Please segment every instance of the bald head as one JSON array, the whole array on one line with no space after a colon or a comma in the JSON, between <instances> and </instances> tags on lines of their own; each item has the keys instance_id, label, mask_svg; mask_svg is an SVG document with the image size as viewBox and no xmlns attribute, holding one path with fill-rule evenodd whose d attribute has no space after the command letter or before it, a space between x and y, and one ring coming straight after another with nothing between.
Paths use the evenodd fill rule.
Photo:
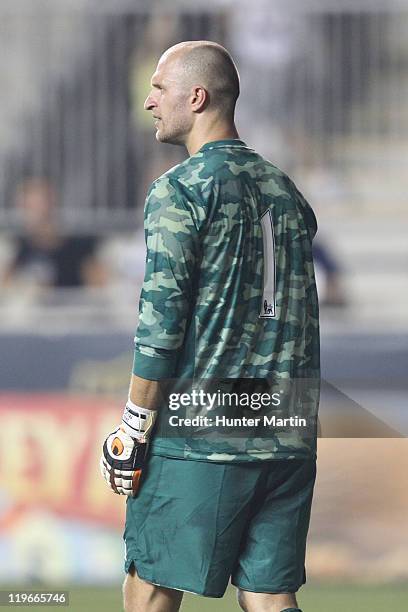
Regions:
<instances>
[{"instance_id":1,"label":"bald head","mask_svg":"<svg viewBox=\"0 0 408 612\"><path fill-rule=\"evenodd\" d=\"M201 86L207 91L209 98L208 107L222 111L229 116L233 116L237 99L240 92L239 77L237 69L231 56L225 48L217 43L209 41L188 41L177 44L170 48L163 54L161 61L175 62L180 71L180 77L185 87L190 88L195 85Z\"/></svg>"},{"instance_id":2,"label":"bald head","mask_svg":"<svg viewBox=\"0 0 408 612\"><path fill-rule=\"evenodd\" d=\"M186 145L189 152L195 151L205 141L238 137L234 122L235 105L239 94L239 76L235 65L229 53L219 44L208 41L188 41L173 46L162 55L151 79L151 90L144 104L144 108L152 113L155 123L157 140L161 142Z\"/></svg>"}]
</instances>

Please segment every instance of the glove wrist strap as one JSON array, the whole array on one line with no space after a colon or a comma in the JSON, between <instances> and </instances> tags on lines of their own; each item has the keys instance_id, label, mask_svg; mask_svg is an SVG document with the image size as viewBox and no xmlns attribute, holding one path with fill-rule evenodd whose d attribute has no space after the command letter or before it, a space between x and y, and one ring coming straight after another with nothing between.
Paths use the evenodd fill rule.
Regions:
<instances>
[{"instance_id":1,"label":"glove wrist strap","mask_svg":"<svg viewBox=\"0 0 408 612\"><path fill-rule=\"evenodd\" d=\"M129 398L125 407L122 419L122 427L127 434L134 438L144 441L148 438L154 425L157 415L157 411L147 409L136 405Z\"/></svg>"}]
</instances>

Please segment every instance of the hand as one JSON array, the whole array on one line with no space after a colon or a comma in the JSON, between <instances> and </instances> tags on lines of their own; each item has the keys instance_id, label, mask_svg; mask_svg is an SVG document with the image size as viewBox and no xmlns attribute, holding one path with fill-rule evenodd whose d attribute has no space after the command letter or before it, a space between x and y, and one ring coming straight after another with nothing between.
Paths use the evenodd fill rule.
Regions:
<instances>
[{"instance_id":1,"label":"hand","mask_svg":"<svg viewBox=\"0 0 408 612\"><path fill-rule=\"evenodd\" d=\"M147 455L148 444L146 440L140 441L132 437L120 426L108 436L103 445L103 453L100 462L100 467L102 475L110 487L115 493L135 497L139 489L141 478Z\"/></svg>"},{"instance_id":2,"label":"hand","mask_svg":"<svg viewBox=\"0 0 408 612\"><path fill-rule=\"evenodd\" d=\"M103 452L100 462L100 467L102 475L114 493L136 497L140 487L142 474L147 456L148 442L154 426L157 415L157 411L147 409L136 405L129 398L123 413L122 424L108 436L103 445Z\"/></svg>"}]
</instances>

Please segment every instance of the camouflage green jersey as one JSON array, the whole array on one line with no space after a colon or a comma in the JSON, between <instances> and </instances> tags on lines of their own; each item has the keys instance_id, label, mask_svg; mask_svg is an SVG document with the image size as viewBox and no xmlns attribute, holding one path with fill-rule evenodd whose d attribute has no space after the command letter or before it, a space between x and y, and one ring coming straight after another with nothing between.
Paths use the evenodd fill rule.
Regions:
<instances>
[{"instance_id":1,"label":"camouflage green jersey","mask_svg":"<svg viewBox=\"0 0 408 612\"><path fill-rule=\"evenodd\" d=\"M250 381L270 383L270 388L284 395L278 416L296 416L300 411L311 416L305 428L286 423L260 420L251 426L237 417L262 417L268 409L255 410L240 400L228 405L218 395L211 407L202 404L170 410L168 403L161 412L151 449L153 454L202 460L229 461L250 461L308 456L315 453L315 418L318 404L319 348L318 305L312 257L312 243L317 227L313 211L288 176L240 140L231 139L206 143L198 152L164 174L153 183L148 193L145 208L146 268L139 309L139 322L135 338L134 374L150 380L172 379L176 381L187 380L196 391L209 385L214 390L235 391ZM209 417L190 424L181 420L195 416ZM302 389L294 394L292 389L300 384ZM230 418L232 422L216 419L222 416Z\"/></svg>"}]
</instances>

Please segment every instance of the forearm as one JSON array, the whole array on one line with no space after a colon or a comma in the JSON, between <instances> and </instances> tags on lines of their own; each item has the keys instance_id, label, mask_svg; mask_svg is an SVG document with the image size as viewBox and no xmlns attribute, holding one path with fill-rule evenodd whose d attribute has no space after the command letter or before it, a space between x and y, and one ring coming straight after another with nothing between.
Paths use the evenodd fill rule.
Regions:
<instances>
[{"instance_id":1,"label":"forearm","mask_svg":"<svg viewBox=\"0 0 408 612\"><path fill-rule=\"evenodd\" d=\"M166 380L151 380L142 378L132 373L129 391L129 395L122 419L122 428L126 433L142 442L147 441L152 432L157 415L157 411L164 402L166 395Z\"/></svg>"},{"instance_id":2,"label":"forearm","mask_svg":"<svg viewBox=\"0 0 408 612\"><path fill-rule=\"evenodd\" d=\"M162 404L165 396L165 386L163 381L148 380L140 377L132 373L130 384L129 393L130 400L136 405L149 410L158 410Z\"/></svg>"}]
</instances>

